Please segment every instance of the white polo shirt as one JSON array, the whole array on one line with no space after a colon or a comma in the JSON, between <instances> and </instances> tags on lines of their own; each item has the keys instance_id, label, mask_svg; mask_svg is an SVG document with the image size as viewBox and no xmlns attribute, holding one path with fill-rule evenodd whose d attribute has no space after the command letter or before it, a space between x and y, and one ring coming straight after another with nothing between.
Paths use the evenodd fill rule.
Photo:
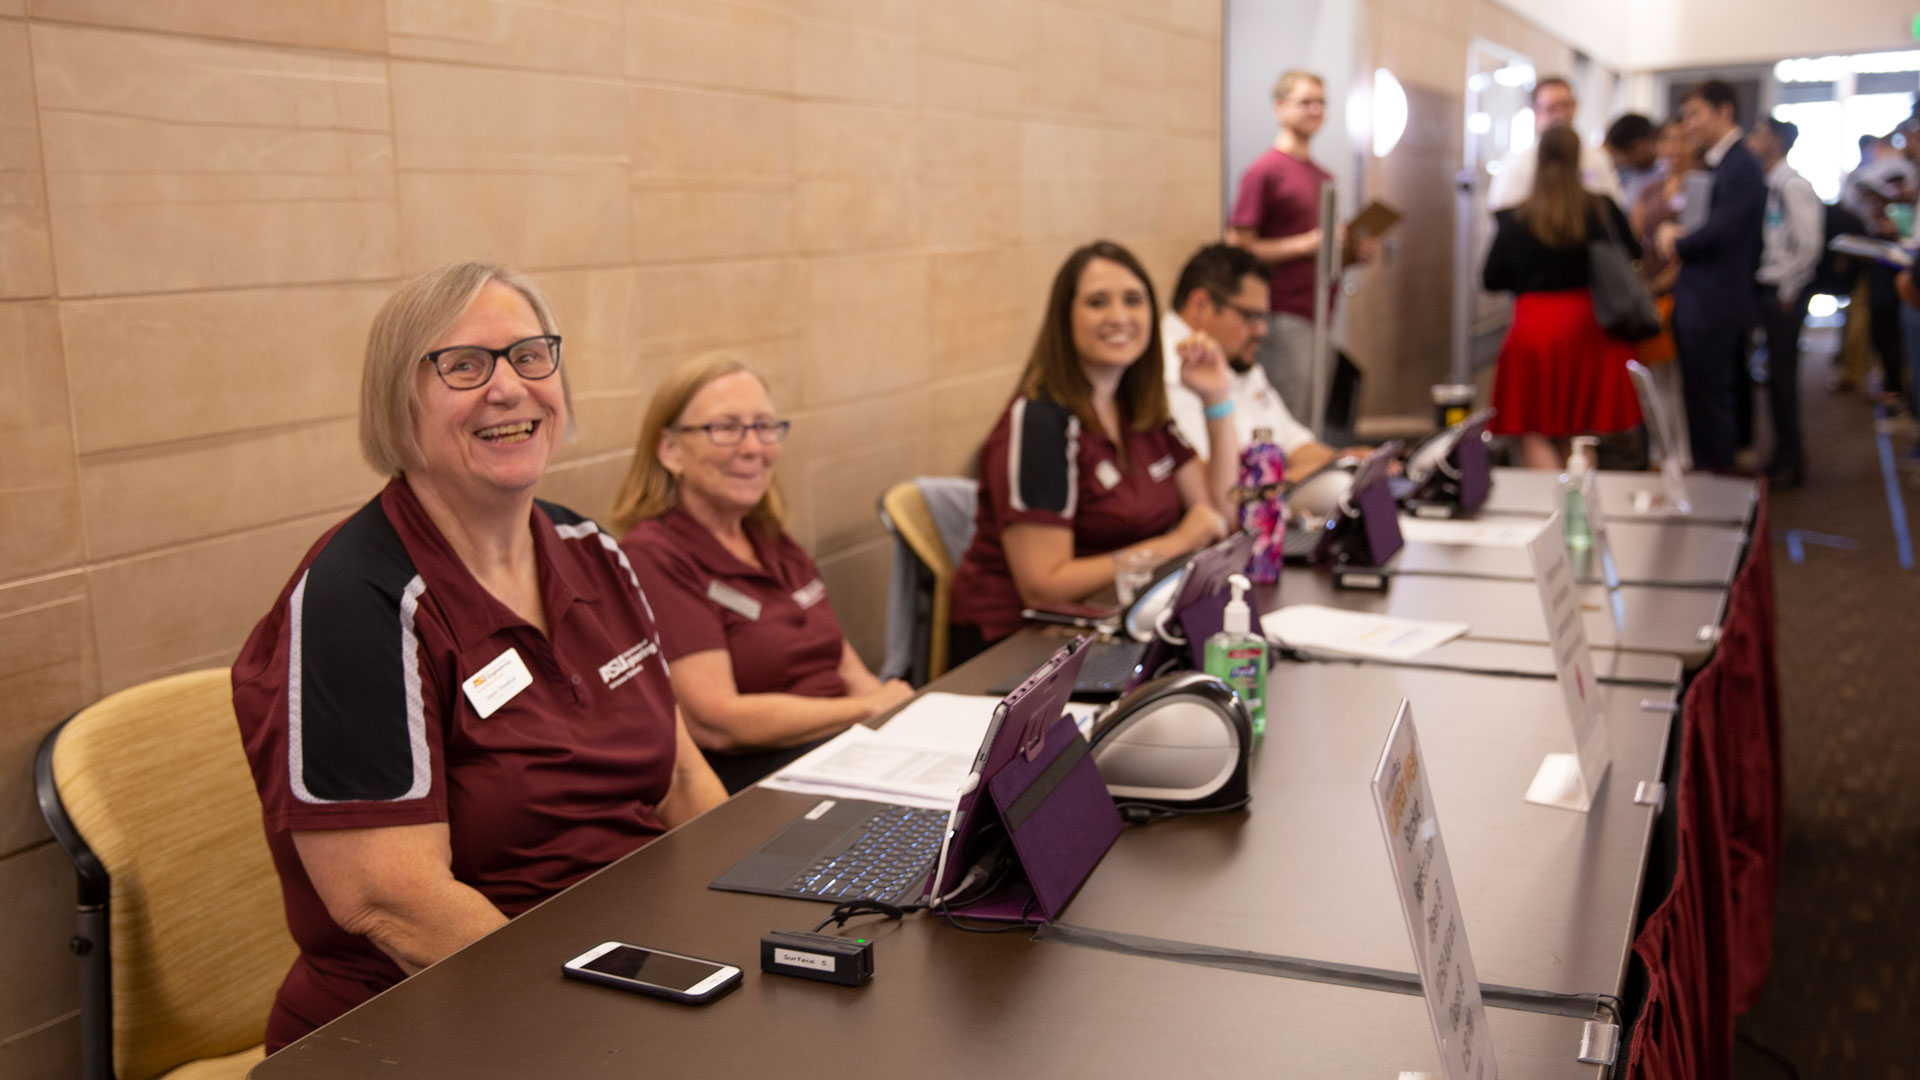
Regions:
<instances>
[{"instance_id":1,"label":"white polo shirt","mask_svg":"<svg viewBox=\"0 0 1920 1080\"><path fill-rule=\"evenodd\" d=\"M1275 442L1287 455L1316 440L1310 430L1296 420L1257 363L1244 373L1230 369L1232 414L1239 443L1232 451L1237 456L1257 428L1271 428ZM1172 417L1181 435L1204 457L1212 458L1203 403L1198 395L1181 384L1177 346L1194 332L1174 311L1164 313L1161 328L1164 356L1163 366Z\"/></svg>"}]
</instances>

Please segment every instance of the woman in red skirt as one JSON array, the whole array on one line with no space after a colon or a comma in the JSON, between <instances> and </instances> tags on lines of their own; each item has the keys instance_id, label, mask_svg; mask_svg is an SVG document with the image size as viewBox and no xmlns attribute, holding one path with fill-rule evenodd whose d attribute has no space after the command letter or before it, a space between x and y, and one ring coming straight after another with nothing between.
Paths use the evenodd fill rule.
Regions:
<instances>
[{"instance_id":1,"label":"woman in red skirt","mask_svg":"<svg viewBox=\"0 0 1920 1080\"><path fill-rule=\"evenodd\" d=\"M1626 365L1635 355L1635 345L1609 337L1595 319L1589 286L1588 239L1605 236L1608 225L1636 260L1641 252L1623 212L1610 198L1585 191L1580 171L1581 142L1569 127L1555 125L1541 137L1533 190L1526 202L1496 215L1498 229L1482 274L1485 289L1517 293L1512 323L1498 360L1494 384L1492 433L1519 436L1524 467L1563 470L1571 436L1615 432L1636 427L1642 419Z\"/></svg>"}]
</instances>

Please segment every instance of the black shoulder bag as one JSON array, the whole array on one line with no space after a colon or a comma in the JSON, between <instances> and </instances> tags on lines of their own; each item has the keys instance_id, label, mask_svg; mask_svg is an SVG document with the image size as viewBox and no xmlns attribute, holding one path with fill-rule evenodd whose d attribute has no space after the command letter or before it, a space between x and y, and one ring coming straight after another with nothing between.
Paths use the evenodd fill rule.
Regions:
<instances>
[{"instance_id":1,"label":"black shoulder bag","mask_svg":"<svg viewBox=\"0 0 1920 1080\"><path fill-rule=\"evenodd\" d=\"M1653 297L1636 270L1624 244L1617 235L1609 208L1603 205L1596 207L1604 232L1603 236L1589 236L1588 245L1590 288L1595 316L1600 326L1612 337L1626 341L1640 341L1657 335L1663 328Z\"/></svg>"}]
</instances>

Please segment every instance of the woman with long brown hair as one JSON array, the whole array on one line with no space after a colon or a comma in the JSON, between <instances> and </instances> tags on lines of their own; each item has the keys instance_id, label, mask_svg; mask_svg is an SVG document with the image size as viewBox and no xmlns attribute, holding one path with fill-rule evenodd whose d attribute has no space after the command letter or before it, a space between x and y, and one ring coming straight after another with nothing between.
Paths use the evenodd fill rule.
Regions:
<instances>
[{"instance_id":1,"label":"woman with long brown hair","mask_svg":"<svg viewBox=\"0 0 1920 1080\"><path fill-rule=\"evenodd\" d=\"M1492 401L1498 411L1489 430L1520 437L1522 464L1531 468L1564 469L1571 436L1616 432L1636 427L1642 420L1626 365L1635 355L1635 345L1609 337L1596 320L1590 288L1588 246L1591 241L1617 238L1637 260L1641 249L1625 216L1611 198L1586 191L1580 172L1581 141L1570 128L1558 124L1541 135L1533 191L1520 206L1496 214L1498 229L1482 272L1485 289L1517 293L1512 322L1497 362Z\"/></svg>"},{"instance_id":2,"label":"woman with long brown hair","mask_svg":"<svg viewBox=\"0 0 1920 1080\"><path fill-rule=\"evenodd\" d=\"M975 533L955 575L951 648L954 664L1021 627L1023 608L1070 609L1115 580L1114 551L1140 549L1158 562L1191 552L1224 535L1237 462L1233 454L1217 454L1211 463L1199 458L1173 425L1166 397L1157 303L1148 276L1136 258L1122 246L1102 240L1074 250L1056 274L1043 322L1017 391L981 449ZM1180 345L1181 382L1200 396L1206 408L1210 442L1216 446L1236 446L1227 364L1218 345L1198 333Z\"/></svg>"},{"instance_id":3,"label":"woman with long brown hair","mask_svg":"<svg viewBox=\"0 0 1920 1080\"><path fill-rule=\"evenodd\" d=\"M845 638L815 563L784 530L784 515L773 472L791 423L776 413L765 382L743 363L709 355L688 361L669 374L656 391L642 423L636 453L613 512L615 532L655 610L671 684L690 733L730 792L749 785L837 733L906 700L913 692L903 681L878 681Z\"/></svg>"}]
</instances>

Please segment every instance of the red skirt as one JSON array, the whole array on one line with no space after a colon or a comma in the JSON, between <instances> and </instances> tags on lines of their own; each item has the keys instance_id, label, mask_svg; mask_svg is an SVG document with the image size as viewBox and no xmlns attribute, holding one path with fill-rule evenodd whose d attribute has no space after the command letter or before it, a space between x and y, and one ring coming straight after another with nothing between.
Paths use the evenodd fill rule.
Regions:
<instances>
[{"instance_id":1,"label":"red skirt","mask_svg":"<svg viewBox=\"0 0 1920 1080\"><path fill-rule=\"evenodd\" d=\"M1512 322L1497 362L1491 403L1499 410L1488 427L1494 434L1565 436L1623 431L1641 424L1641 411L1625 364L1636 356L1636 345L1609 337L1597 323L1589 290L1583 289L1518 294Z\"/></svg>"}]
</instances>

